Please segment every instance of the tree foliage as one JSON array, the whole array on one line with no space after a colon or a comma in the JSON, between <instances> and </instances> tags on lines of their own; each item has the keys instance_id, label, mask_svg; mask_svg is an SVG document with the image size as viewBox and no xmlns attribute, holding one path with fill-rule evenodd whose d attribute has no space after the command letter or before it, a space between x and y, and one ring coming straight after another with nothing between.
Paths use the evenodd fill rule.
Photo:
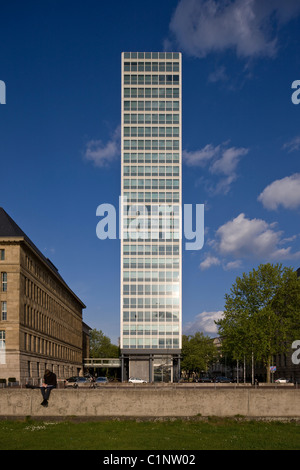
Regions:
<instances>
[{"instance_id":1,"label":"tree foliage","mask_svg":"<svg viewBox=\"0 0 300 470\"><path fill-rule=\"evenodd\" d=\"M272 355L286 353L289 349L293 340L298 338L300 333L300 283L297 279L297 275L292 268L283 268L281 264L273 265L269 263L260 265L257 269L253 269L250 273L237 278L231 289L230 294L225 294L225 306L223 318L217 322L219 333L223 340L223 351L232 356L236 361L245 358L250 358L253 354L255 359L263 362L267 371L267 381L271 380L269 374Z\"/></svg>"},{"instance_id":2,"label":"tree foliage","mask_svg":"<svg viewBox=\"0 0 300 470\"><path fill-rule=\"evenodd\" d=\"M199 372L203 371L207 372L209 364L216 360L217 354L217 349L210 337L206 336L201 332L198 332L193 335L188 336L183 335L182 340L182 357L181 368L189 372Z\"/></svg>"},{"instance_id":3,"label":"tree foliage","mask_svg":"<svg viewBox=\"0 0 300 470\"><path fill-rule=\"evenodd\" d=\"M115 358L119 357L119 347L111 343L110 337L105 336L102 330L92 329L90 332L90 358Z\"/></svg>"}]
</instances>

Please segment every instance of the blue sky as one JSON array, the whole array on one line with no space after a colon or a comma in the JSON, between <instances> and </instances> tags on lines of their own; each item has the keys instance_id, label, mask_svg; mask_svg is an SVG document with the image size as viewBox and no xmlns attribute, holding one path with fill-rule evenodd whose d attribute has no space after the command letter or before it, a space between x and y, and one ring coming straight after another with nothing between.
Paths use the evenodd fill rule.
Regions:
<instances>
[{"instance_id":1,"label":"blue sky","mask_svg":"<svg viewBox=\"0 0 300 470\"><path fill-rule=\"evenodd\" d=\"M93 328L102 329L116 344L119 334L120 245L118 240L99 240L96 236L96 208L103 203L118 205L120 190L120 147L118 128L120 124L120 68L122 51L182 51L183 74L183 204L205 204L205 244L201 251L183 251L183 330L187 333L198 331L215 335L213 320L220 317L224 307L224 296L238 276L265 262L278 262L296 269L300 266L300 172L299 163L300 141L300 107L292 102L292 83L300 78L300 4L298 0L234 0L230 1L194 0L138 2L134 1L121 2L50 0L21 2L12 0L1 6L0 79L6 83L6 104L0 106L1 206L7 211L40 249L55 264L66 281L87 306L83 320Z\"/></svg>"}]
</instances>

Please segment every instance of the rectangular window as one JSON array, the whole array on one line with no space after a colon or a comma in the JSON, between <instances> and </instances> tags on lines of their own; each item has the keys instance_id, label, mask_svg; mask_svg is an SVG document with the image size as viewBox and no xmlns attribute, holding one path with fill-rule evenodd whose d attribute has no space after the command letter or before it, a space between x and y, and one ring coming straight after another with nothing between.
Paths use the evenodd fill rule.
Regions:
<instances>
[{"instance_id":1,"label":"rectangular window","mask_svg":"<svg viewBox=\"0 0 300 470\"><path fill-rule=\"evenodd\" d=\"M6 343L5 332L4 330L0 330L0 364L5 364L6 362L5 352L6 350Z\"/></svg>"},{"instance_id":2,"label":"rectangular window","mask_svg":"<svg viewBox=\"0 0 300 470\"><path fill-rule=\"evenodd\" d=\"M7 303L8 302L5 301L1 302L1 319L2 321L6 321L7 319Z\"/></svg>"},{"instance_id":3,"label":"rectangular window","mask_svg":"<svg viewBox=\"0 0 300 470\"><path fill-rule=\"evenodd\" d=\"M0 249L0 261L1 261L5 260L5 249Z\"/></svg>"},{"instance_id":4,"label":"rectangular window","mask_svg":"<svg viewBox=\"0 0 300 470\"><path fill-rule=\"evenodd\" d=\"M2 272L1 275L1 288L2 292L6 292L7 290L7 274L6 272Z\"/></svg>"}]
</instances>

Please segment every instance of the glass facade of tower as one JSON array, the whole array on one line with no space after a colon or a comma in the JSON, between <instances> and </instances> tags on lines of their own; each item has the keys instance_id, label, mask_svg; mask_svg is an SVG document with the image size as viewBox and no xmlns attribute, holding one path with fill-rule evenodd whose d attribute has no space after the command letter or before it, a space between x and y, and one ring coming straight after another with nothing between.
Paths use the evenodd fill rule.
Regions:
<instances>
[{"instance_id":1,"label":"glass facade of tower","mask_svg":"<svg viewBox=\"0 0 300 470\"><path fill-rule=\"evenodd\" d=\"M153 381L157 374L163 373L162 369L171 370L170 377L174 377L174 357L179 358L181 344L181 208L181 54L172 52L160 53L148 52L124 52L122 56L121 179L121 325L120 344L122 355L129 360L129 376L134 370L134 357L138 362L143 357L150 365L146 367L148 380Z\"/></svg>"}]
</instances>

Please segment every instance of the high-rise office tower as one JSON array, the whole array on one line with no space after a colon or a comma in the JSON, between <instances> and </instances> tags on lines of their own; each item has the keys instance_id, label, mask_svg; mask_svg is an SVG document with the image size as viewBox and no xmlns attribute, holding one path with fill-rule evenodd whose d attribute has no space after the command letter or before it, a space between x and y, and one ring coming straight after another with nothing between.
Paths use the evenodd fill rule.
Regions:
<instances>
[{"instance_id":1,"label":"high-rise office tower","mask_svg":"<svg viewBox=\"0 0 300 470\"><path fill-rule=\"evenodd\" d=\"M122 57L122 107L121 130L121 323L120 343L122 362L122 380L126 380L132 375L148 381L177 381L180 373L181 329L182 320L181 301L181 206L182 202L181 181L181 54L176 52L123 52Z\"/></svg>"}]
</instances>

